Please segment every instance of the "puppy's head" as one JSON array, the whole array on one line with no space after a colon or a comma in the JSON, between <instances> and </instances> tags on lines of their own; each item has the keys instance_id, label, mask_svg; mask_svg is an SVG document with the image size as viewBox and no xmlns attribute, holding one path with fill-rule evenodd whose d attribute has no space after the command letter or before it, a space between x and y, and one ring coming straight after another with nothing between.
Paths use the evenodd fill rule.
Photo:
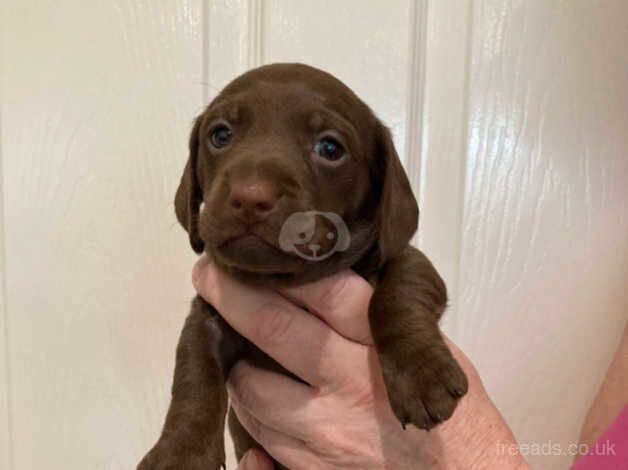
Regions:
<instances>
[{"instance_id":1,"label":"puppy's head","mask_svg":"<svg viewBox=\"0 0 628 470\"><path fill-rule=\"evenodd\" d=\"M176 216L188 233L192 247L198 253L206 251L216 263L239 277L258 282L270 281L305 282L353 265L367 254L376 256L380 265L403 249L417 228L418 208L388 131L365 104L345 85L325 72L301 64L274 64L249 71L229 84L195 121L190 137L189 156L175 199Z\"/></svg>"}]
</instances>

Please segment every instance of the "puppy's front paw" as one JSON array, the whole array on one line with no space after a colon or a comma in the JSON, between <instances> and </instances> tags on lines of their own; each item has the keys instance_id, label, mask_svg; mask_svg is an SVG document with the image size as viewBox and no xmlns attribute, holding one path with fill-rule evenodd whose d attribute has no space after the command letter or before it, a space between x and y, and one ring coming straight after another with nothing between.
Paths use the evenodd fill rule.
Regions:
<instances>
[{"instance_id":1,"label":"puppy's front paw","mask_svg":"<svg viewBox=\"0 0 628 470\"><path fill-rule=\"evenodd\" d=\"M451 417L456 407L458 400L467 393L468 385L467 378L447 347L443 344L429 347L423 350L418 349L410 354L388 353L380 354L385 382L390 403L393 411L405 429L406 424L410 423L421 429L428 430Z\"/></svg>"},{"instance_id":2,"label":"puppy's front paw","mask_svg":"<svg viewBox=\"0 0 628 470\"><path fill-rule=\"evenodd\" d=\"M214 470L225 469L225 459L224 452L215 452L210 450L200 453L194 452L188 449L181 449L175 450L170 443L159 441L142 460L137 466L137 470Z\"/></svg>"}]
</instances>

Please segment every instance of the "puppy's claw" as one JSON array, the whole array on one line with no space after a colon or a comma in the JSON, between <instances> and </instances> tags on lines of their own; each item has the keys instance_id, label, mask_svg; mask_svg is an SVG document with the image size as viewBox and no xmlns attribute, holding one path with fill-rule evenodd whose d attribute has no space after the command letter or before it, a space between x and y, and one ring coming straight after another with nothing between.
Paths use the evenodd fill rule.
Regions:
<instances>
[{"instance_id":1,"label":"puppy's claw","mask_svg":"<svg viewBox=\"0 0 628 470\"><path fill-rule=\"evenodd\" d=\"M399 363L404 365L398 368L392 367L384 369L384 377L391 406L396 416L405 430L407 424L412 424L420 429L428 431L442 422L450 418L456 408L459 398L465 394L468 386L466 377L444 344L442 349L435 349L434 354L429 357L422 356L425 366L408 365L406 360L395 361L388 357L385 362L389 364Z\"/></svg>"}]
</instances>

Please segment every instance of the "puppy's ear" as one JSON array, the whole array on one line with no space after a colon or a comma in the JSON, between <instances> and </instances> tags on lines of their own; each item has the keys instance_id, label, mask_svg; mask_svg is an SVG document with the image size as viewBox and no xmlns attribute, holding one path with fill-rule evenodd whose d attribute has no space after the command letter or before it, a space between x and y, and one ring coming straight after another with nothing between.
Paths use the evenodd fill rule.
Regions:
<instances>
[{"instance_id":1,"label":"puppy's ear","mask_svg":"<svg viewBox=\"0 0 628 470\"><path fill-rule=\"evenodd\" d=\"M377 216L378 226L378 245L381 264L400 253L407 245L417 229L419 212L417 203L407 176L396 151L389 129L382 124L378 122L376 137L376 159L378 163L379 177L381 191Z\"/></svg>"},{"instance_id":2,"label":"puppy's ear","mask_svg":"<svg viewBox=\"0 0 628 470\"><path fill-rule=\"evenodd\" d=\"M189 157L187 162L178 188L175 197L175 208L176 216L179 222L188 233L191 246L196 253L202 253L204 249L204 243L200 237L198 228L199 210L202 199L202 191L197 178L197 166L199 147L199 130L202 119L202 115L196 119L190 135L189 144Z\"/></svg>"}]
</instances>

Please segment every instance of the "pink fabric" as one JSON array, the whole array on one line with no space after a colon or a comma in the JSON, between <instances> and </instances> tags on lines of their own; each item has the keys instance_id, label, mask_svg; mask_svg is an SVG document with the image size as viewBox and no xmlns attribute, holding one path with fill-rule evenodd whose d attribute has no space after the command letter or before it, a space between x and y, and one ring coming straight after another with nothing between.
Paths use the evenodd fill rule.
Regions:
<instances>
[{"instance_id":1,"label":"pink fabric","mask_svg":"<svg viewBox=\"0 0 628 470\"><path fill-rule=\"evenodd\" d=\"M628 405L627 405L603 435L597 440L596 444L591 447L586 455L578 459L571 470L628 470Z\"/></svg>"}]
</instances>

